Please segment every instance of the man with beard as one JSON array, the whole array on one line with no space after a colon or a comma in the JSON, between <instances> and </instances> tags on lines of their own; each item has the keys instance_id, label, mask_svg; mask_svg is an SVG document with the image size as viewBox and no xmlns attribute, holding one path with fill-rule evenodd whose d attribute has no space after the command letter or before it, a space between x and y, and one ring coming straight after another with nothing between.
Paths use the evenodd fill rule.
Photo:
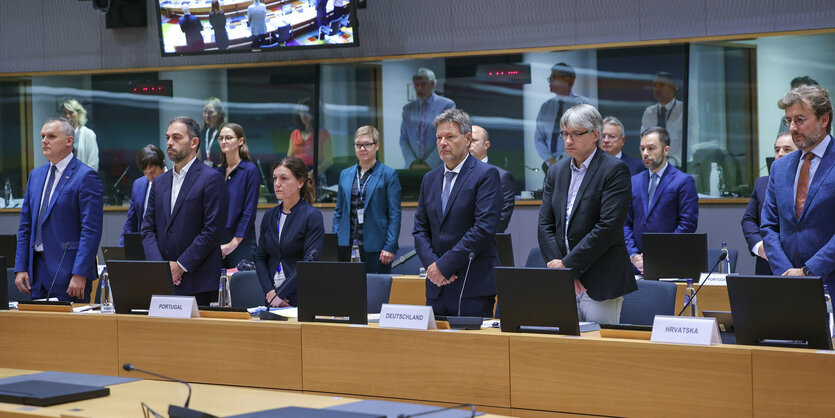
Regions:
<instances>
[{"instance_id":1,"label":"man with beard","mask_svg":"<svg viewBox=\"0 0 835 418\"><path fill-rule=\"evenodd\" d=\"M198 122L188 117L180 116L170 120L166 134L167 155L175 164L173 170L165 172L156 178L151 189L142 229L144 251L148 260L165 260L169 262L175 293L179 295L196 296L198 305L205 306L216 299L218 282L221 271L221 235L227 218L228 198L223 175L217 171L197 162L197 154L200 143Z\"/></svg>"},{"instance_id":2,"label":"man with beard","mask_svg":"<svg viewBox=\"0 0 835 418\"><path fill-rule=\"evenodd\" d=\"M773 273L788 276L821 276L826 284L832 286L835 266L835 224L830 216L835 205L835 153L832 148L831 126L833 110L829 93L821 85L795 87L778 101L779 108L785 111L785 122L799 151L773 162L767 189L761 224L765 252Z\"/></svg>"},{"instance_id":3,"label":"man with beard","mask_svg":"<svg viewBox=\"0 0 835 418\"><path fill-rule=\"evenodd\" d=\"M698 220L698 196L694 179L688 174L684 173L667 162L667 156L670 151L670 137L666 128L654 127L642 133L640 145L643 162L647 170L632 177L632 200L624 227L624 233L628 252L635 271L643 275L642 234L646 232L667 233L691 233L696 231Z\"/></svg>"}]
</instances>

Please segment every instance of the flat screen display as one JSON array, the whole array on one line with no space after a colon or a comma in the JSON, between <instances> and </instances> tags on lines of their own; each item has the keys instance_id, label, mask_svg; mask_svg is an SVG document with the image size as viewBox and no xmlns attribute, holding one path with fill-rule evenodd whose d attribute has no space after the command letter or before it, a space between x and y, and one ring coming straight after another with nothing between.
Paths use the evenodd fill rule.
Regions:
<instances>
[{"instance_id":1,"label":"flat screen display","mask_svg":"<svg viewBox=\"0 0 835 418\"><path fill-rule=\"evenodd\" d=\"M161 0L157 0L160 41L163 56L173 56L244 52L260 52L304 48L321 48L345 46L358 46L355 0Z\"/></svg>"}]
</instances>

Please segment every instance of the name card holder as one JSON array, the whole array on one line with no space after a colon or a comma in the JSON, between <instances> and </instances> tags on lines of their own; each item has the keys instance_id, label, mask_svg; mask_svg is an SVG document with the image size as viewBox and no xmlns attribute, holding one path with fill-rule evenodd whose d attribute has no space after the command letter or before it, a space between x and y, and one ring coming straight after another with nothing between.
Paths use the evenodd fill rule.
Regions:
<instances>
[{"instance_id":1,"label":"name card holder","mask_svg":"<svg viewBox=\"0 0 835 418\"><path fill-rule=\"evenodd\" d=\"M391 304L383 304L380 315L379 323L379 327L390 328L424 330L433 330L437 329L434 313L431 306L405 305Z\"/></svg>"},{"instance_id":2,"label":"name card holder","mask_svg":"<svg viewBox=\"0 0 835 418\"><path fill-rule=\"evenodd\" d=\"M708 273L700 273L699 285L703 283L707 286L726 286L726 279L727 273L712 273L708 279ZM706 278L707 282L705 283Z\"/></svg>"},{"instance_id":3,"label":"name card holder","mask_svg":"<svg viewBox=\"0 0 835 418\"><path fill-rule=\"evenodd\" d=\"M195 296L171 296L153 295L151 300L148 317L171 318L177 318L181 319L196 318L200 317Z\"/></svg>"},{"instance_id":4,"label":"name card holder","mask_svg":"<svg viewBox=\"0 0 835 418\"><path fill-rule=\"evenodd\" d=\"M716 318L685 317L656 315L654 320L651 337L652 342L698 345L704 345L721 344Z\"/></svg>"}]
</instances>

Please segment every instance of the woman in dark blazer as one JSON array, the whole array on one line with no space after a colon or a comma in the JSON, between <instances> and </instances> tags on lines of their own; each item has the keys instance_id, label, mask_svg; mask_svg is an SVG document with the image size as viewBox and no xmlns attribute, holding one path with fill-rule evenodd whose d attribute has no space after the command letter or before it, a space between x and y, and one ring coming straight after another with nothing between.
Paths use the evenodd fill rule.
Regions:
<instances>
[{"instance_id":1,"label":"woman in dark blazer","mask_svg":"<svg viewBox=\"0 0 835 418\"><path fill-rule=\"evenodd\" d=\"M323 217L320 211L311 205L315 199L315 188L312 179L308 176L307 165L298 157L287 157L274 164L273 169L275 195L280 202L279 205L267 211L262 220L260 238L256 254L256 270L268 304L273 307L296 306L296 263L300 260L317 260L322 251L324 234Z\"/></svg>"},{"instance_id":2,"label":"woman in dark blazer","mask_svg":"<svg viewBox=\"0 0 835 418\"><path fill-rule=\"evenodd\" d=\"M376 153L379 148L379 130L370 126L362 126L356 131L354 143L358 164L347 168L341 172L333 221L333 228L338 238L338 245L344 247L351 246L355 239L360 249L361 260L366 263L367 273L390 273L393 259L398 247L398 242L401 225L401 187L395 170L376 160Z\"/></svg>"},{"instance_id":3,"label":"woman in dark blazer","mask_svg":"<svg viewBox=\"0 0 835 418\"><path fill-rule=\"evenodd\" d=\"M221 127L218 139L221 151L221 163L217 170L224 176L227 188L229 208L224 230L221 240L221 246L224 268L236 268L241 260L254 261L256 248L255 223L260 184L260 176L257 166L251 162L243 129L240 125L233 123L227 123Z\"/></svg>"}]
</instances>

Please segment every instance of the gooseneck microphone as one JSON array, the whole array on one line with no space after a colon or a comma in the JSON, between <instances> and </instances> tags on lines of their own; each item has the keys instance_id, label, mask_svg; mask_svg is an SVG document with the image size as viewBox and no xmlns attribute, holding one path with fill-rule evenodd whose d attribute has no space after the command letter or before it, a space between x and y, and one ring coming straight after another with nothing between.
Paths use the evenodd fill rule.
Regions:
<instances>
[{"instance_id":1,"label":"gooseneck microphone","mask_svg":"<svg viewBox=\"0 0 835 418\"><path fill-rule=\"evenodd\" d=\"M718 260L706 277L704 281L699 285L693 295L685 304L682 309L676 316L681 316L685 311L692 303L699 291L704 285L708 280L710 276L716 269L720 263L728 257L728 251L724 248L720 254L720 255Z\"/></svg>"},{"instance_id":2,"label":"gooseneck microphone","mask_svg":"<svg viewBox=\"0 0 835 418\"><path fill-rule=\"evenodd\" d=\"M271 303L277 298L279 294L291 280L295 280L297 275L297 270L289 277L285 278L284 282L276 289L274 296L267 301L267 305L265 310L259 312L259 318L262 320L272 320L285 321L289 319L284 316L273 313L269 311ZM303 261L314 261L318 254L318 250L313 249Z\"/></svg>"},{"instance_id":3,"label":"gooseneck microphone","mask_svg":"<svg viewBox=\"0 0 835 418\"><path fill-rule=\"evenodd\" d=\"M131 363L126 363L121 367L126 371L136 371L167 380L185 384L188 389L188 395L184 405L185 408L188 408L192 391L190 384L188 382L159 374L145 370L136 368Z\"/></svg>"},{"instance_id":4,"label":"gooseneck microphone","mask_svg":"<svg viewBox=\"0 0 835 418\"><path fill-rule=\"evenodd\" d=\"M447 316L447 321L452 329L456 329L475 330L480 329L483 321L482 316L461 316L461 306L463 294L465 289L470 267L475 256L474 252L470 252L468 256L468 262L459 296L458 305L458 316Z\"/></svg>"},{"instance_id":5,"label":"gooseneck microphone","mask_svg":"<svg viewBox=\"0 0 835 418\"><path fill-rule=\"evenodd\" d=\"M66 254L70 247L70 243L66 242L64 245L64 250L57 269L53 277L52 282L47 293L46 300L48 302L50 297L51 291L52 290L58 275L59 275L61 266L62 266L63 260Z\"/></svg>"},{"instance_id":6,"label":"gooseneck microphone","mask_svg":"<svg viewBox=\"0 0 835 418\"><path fill-rule=\"evenodd\" d=\"M468 256L468 262L461 290L459 294L458 307L457 316L461 317L461 306L463 294L466 284L470 267L475 255L474 252L470 252Z\"/></svg>"}]
</instances>

